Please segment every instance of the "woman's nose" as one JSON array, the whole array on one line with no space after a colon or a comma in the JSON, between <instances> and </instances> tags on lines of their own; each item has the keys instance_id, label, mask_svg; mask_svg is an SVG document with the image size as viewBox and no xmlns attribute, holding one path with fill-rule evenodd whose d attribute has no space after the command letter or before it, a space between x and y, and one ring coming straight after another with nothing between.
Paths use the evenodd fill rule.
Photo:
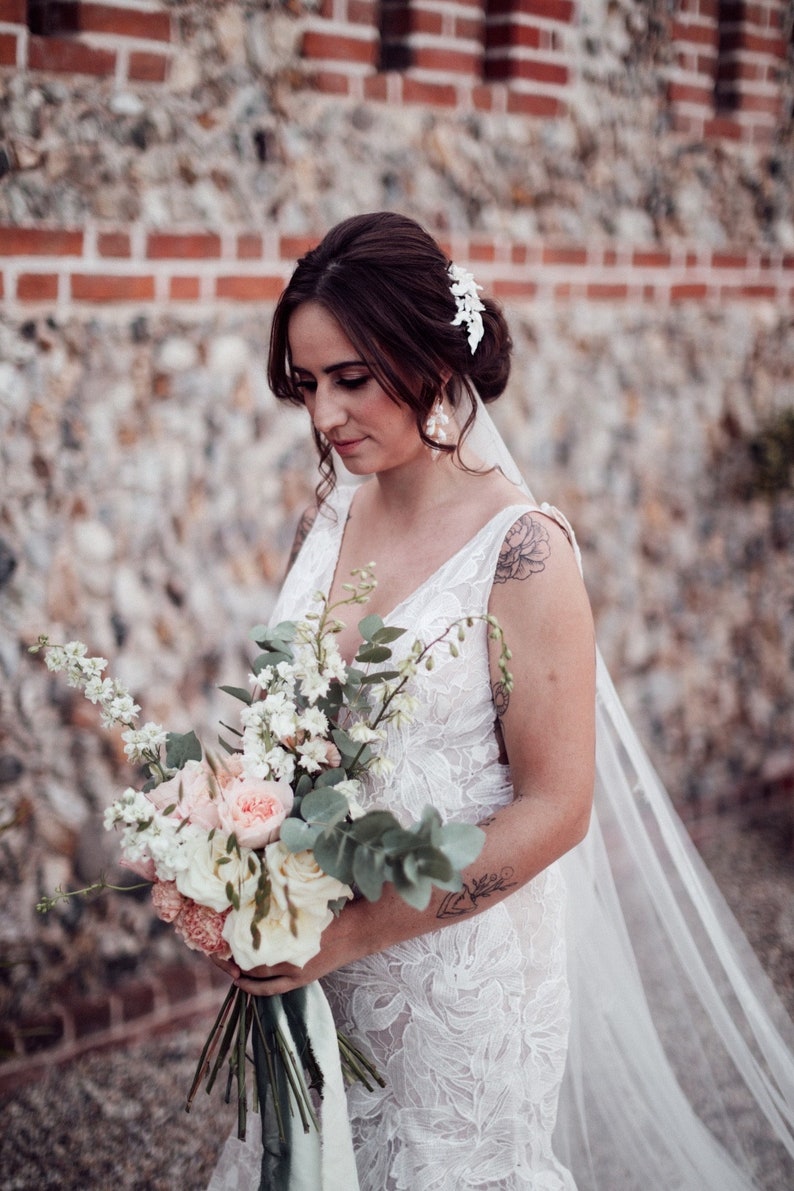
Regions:
<instances>
[{"instance_id":1,"label":"woman's nose","mask_svg":"<svg viewBox=\"0 0 794 1191\"><path fill-rule=\"evenodd\" d=\"M334 392L331 386L321 385L317 387L311 411L312 422L319 432L327 436L335 429L343 425L347 419L347 415L341 395Z\"/></svg>"}]
</instances>

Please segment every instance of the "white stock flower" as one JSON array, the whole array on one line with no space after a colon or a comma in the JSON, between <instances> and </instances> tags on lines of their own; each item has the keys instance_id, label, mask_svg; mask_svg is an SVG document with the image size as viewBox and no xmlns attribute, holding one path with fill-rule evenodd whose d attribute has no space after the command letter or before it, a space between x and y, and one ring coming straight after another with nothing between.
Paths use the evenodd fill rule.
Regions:
<instances>
[{"instance_id":1,"label":"white stock flower","mask_svg":"<svg viewBox=\"0 0 794 1191\"><path fill-rule=\"evenodd\" d=\"M330 680L322 675L316 668L302 675L300 682L300 689L303 696L312 704L327 695L330 685Z\"/></svg>"},{"instance_id":2,"label":"white stock flower","mask_svg":"<svg viewBox=\"0 0 794 1191\"><path fill-rule=\"evenodd\" d=\"M134 763L142 761L152 754L158 754L162 746L166 744L168 733L161 725L152 722L148 722L139 729L130 729L122 734L122 739L125 743L124 751L129 760Z\"/></svg>"},{"instance_id":3,"label":"white stock flower","mask_svg":"<svg viewBox=\"0 0 794 1191\"><path fill-rule=\"evenodd\" d=\"M294 779L296 764L293 754L278 746L269 748L258 740L249 741L244 737L243 765L245 773L249 776L267 780L282 780L290 782Z\"/></svg>"},{"instance_id":4,"label":"white stock flower","mask_svg":"<svg viewBox=\"0 0 794 1191\"><path fill-rule=\"evenodd\" d=\"M326 736L329 726L327 717L319 708L312 706L304 710L299 716L297 721L297 725L299 729L313 736Z\"/></svg>"},{"instance_id":5,"label":"white stock flower","mask_svg":"<svg viewBox=\"0 0 794 1191\"><path fill-rule=\"evenodd\" d=\"M130 788L104 813L104 827L109 830L117 824L122 824L121 841L121 851L124 858L133 863L150 860L154 863L156 874L161 880L173 880L177 872L184 868L189 861L186 855L186 849L195 839L199 830L190 826L180 831L178 821L160 814L143 792Z\"/></svg>"},{"instance_id":6,"label":"white stock flower","mask_svg":"<svg viewBox=\"0 0 794 1191\"><path fill-rule=\"evenodd\" d=\"M309 739L297 745L298 759L298 765L308 772L317 772L326 761L327 757L327 743L321 739Z\"/></svg>"}]
</instances>

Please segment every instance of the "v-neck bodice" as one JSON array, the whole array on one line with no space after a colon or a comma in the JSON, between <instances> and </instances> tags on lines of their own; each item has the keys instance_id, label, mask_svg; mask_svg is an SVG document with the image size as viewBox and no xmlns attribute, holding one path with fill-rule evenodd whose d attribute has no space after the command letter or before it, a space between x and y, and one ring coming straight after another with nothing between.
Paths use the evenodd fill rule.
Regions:
<instances>
[{"instance_id":1,"label":"v-neck bodice","mask_svg":"<svg viewBox=\"0 0 794 1191\"><path fill-rule=\"evenodd\" d=\"M328 592L334 580L348 514L357 489L353 484L335 490L327 503L320 511L304 544L298 561L302 561L300 586L309 578L307 572L315 576L311 592L319 591ZM484 546L488 554L494 533L497 539L497 554L508 528L524 512L539 508L528 499L507 506L496 513L462 545L403 597L387 612L379 613L385 622L391 622L425 593L426 589L444 585L448 573L454 573L458 567L480 557ZM273 614L277 620L286 619L279 611L295 567L288 577Z\"/></svg>"}]
</instances>

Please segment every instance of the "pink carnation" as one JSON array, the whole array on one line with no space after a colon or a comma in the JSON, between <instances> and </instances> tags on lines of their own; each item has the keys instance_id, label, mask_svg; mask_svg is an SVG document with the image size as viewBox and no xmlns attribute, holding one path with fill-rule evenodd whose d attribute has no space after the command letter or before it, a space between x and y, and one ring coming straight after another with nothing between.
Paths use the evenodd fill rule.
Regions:
<instances>
[{"instance_id":1,"label":"pink carnation","mask_svg":"<svg viewBox=\"0 0 794 1191\"><path fill-rule=\"evenodd\" d=\"M219 912L185 898L186 903L182 911L174 922L175 928L183 936L188 947L208 955L216 955L224 960L231 957L231 949L222 934L224 923L229 911Z\"/></svg>"},{"instance_id":2,"label":"pink carnation","mask_svg":"<svg viewBox=\"0 0 794 1191\"><path fill-rule=\"evenodd\" d=\"M168 923L174 922L189 902L179 891L174 881L157 881L152 886L151 895L153 906L158 917Z\"/></svg>"}]
</instances>

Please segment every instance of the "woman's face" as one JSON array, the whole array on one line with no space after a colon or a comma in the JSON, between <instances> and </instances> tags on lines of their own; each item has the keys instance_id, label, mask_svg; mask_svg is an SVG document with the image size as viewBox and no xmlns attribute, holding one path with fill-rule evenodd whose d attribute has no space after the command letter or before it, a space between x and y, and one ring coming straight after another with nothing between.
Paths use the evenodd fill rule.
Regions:
<instances>
[{"instance_id":1,"label":"woman's face","mask_svg":"<svg viewBox=\"0 0 794 1191\"><path fill-rule=\"evenodd\" d=\"M418 432L413 411L406 406L391 399L373 375L368 364L350 342L336 319L320 304L310 301L299 306L291 316L288 329L289 346L295 386L302 396L314 426L330 443L349 471L357 475L376 474L408 463L427 454Z\"/></svg>"}]
</instances>

